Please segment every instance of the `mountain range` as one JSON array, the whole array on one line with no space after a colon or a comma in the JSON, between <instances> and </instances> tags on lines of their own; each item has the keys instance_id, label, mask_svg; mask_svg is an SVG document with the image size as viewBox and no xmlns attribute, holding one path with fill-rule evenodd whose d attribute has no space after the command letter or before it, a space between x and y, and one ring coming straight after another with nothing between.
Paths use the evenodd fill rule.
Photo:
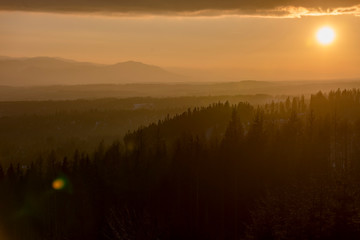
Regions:
<instances>
[{"instance_id":1,"label":"mountain range","mask_svg":"<svg viewBox=\"0 0 360 240\"><path fill-rule=\"evenodd\" d=\"M186 77L167 71L159 67L133 61L123 62L111 65L97 64L85 62L78 62L66 59L45 57L25 58L18 58L0 57L0 85L19 86L44 85L65 85L88 84L115 84L138 83L149 83L180 82L184 81Z\"/></svg>"}]
</instances>

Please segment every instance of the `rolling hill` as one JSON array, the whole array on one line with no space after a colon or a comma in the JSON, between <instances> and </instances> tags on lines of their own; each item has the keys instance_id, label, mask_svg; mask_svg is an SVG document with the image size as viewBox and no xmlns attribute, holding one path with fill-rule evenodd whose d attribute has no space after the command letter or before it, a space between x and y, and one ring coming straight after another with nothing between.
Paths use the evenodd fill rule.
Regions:
<instances>
[{"instance_id":1,"label":"rolling hill","mask_svg":"<svg viewBox=\"0 0 360 240\"><path fill-rule=\"evenodd\" d=\"M112 65L105 65L83 62L79 62L58 58L40 57L34 58L0 58L0 85L17 86L44 85L63 85L86 84L113 84L136 83L151 83L174 82L179 82L184 81L184 77L167 71L159 67L132 61L123 62Z\"/></svg>"}]
</instances>

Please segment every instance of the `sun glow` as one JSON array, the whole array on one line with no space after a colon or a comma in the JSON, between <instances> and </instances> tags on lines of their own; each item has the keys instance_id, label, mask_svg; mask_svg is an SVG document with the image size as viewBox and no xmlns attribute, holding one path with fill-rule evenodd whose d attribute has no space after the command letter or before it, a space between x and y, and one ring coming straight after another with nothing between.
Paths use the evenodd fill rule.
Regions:
<instances>
[{"instance_id":1,"label":"sun glow","mask_svg":"<svg viewBox=\"0 0 360 240\"><path fill-rule=\"evenodd\" d=\"M336 35L335 36L335 32L331 27L325 26L327 27L323 27L318 30L316 36L318 42L323 45L328 45L332 43L335 39Z\"/></svg>"}]
</instances>

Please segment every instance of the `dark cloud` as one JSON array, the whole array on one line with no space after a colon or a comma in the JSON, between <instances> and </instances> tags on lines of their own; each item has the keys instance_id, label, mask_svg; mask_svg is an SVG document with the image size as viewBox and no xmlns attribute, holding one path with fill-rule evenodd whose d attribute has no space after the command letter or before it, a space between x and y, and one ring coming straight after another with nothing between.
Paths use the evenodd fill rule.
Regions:
<instances>
[{"instance_id":1,"label":"dark cloud","mask_svg":"<svg viewBox=\"0 0 360 240\"><path fill-rule=\"evenodd\" d=\"M58 12L93 12L106 13L129 14L164 14L187 15L216 15L224 13L230 14L255 15L271 15L284 16L295 13L313 13L317 12L330 14L334 13L339 14L358 14L360 4L360 0L0 0L0 10L23 11Z\"/></svg>"}]
</instances>

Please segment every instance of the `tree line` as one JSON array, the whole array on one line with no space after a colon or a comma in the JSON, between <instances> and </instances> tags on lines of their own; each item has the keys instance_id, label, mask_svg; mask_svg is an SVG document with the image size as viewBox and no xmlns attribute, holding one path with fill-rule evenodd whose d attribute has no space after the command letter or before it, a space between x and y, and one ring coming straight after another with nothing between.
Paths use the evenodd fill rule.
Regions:
<instances>
[{"instance_id":1,"label":"tree line","mask_svg":"<svg viewBox=\"0 0 360 240\"><path fill-rule=\"evenodd\" d=\"M315 93L308 101L303 97L295 97L255 107L247 103L232 104L218 102L205 107L198 107L177 115L128 133L122 142L115 142L108 147L102 143L91 153L74 152L72 156L58 156L54 151L46 156L40 156L29 165L12 163L7 169L0 168L0 233L11 239L358 239L360 235L360 173L360 89Z\"/></svg>"}]
</instances>

